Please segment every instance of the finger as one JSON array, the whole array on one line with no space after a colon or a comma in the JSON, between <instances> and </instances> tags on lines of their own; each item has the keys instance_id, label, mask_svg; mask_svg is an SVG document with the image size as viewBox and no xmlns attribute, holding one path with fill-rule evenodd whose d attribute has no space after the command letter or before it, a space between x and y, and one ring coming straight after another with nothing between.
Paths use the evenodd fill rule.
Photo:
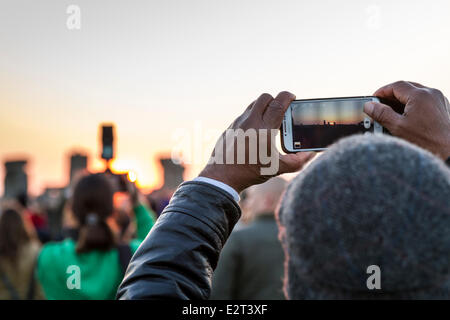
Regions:
<instances>
[{"instance_id":1,"label":"finger","mask_svg":"<svg viewBox=\"0 0 450 320\"><path fill-rule=\"evenodd\" d=\"M406 105L411 97L420 89L412 84L408 82L404 81L400 81L387 85L377 90L374 94L374 96L390 100L397 100L403 104Z\"/></svg>"},{"instance_id":2,"label":"finger","mask_svg":"<svg viewBox=\"0 0 450 320\"><path fill-rule=\"evenodd\" d=\"M250 113L251 113L253 107L256 101L256 100L254 101L248 105L248 106L241 115L240 117L242 117L248 115Z\"/></svg>"},{"instance_id":3,"label":"finger","mask_svg":"<svg viewBox=\"0 0 450 320\"><path fill-rule=\"evenodd\" d=\"M307 163L315 157L316 153L314 152L297 152L299 153L292 154L280 155L280 161L279 172L280 174L287 173L295 172L301 170L306 164Z\"/></svg>"},{"instance_id":4,"label":"finger","mask_svg":"<svg viewBox=\"0 0 450 320\"><path fill-rule=\"evenodd\" d=\"M229 126L227 129L229 129L234 128L236 123L240 123L240 121L244 118L248 117L248 115L251 111L256 101L256 100L254 101L248 105L248 106L241 115L236 118Z\"/></svg>"},{"instance_id":5,"label":"finger","mask_svg":"<svg viewBox=\"0 0 450 320\"><path fill-rule=\"evenodd\" d=\"M249 104L249 105L244 112L244 113L250 111L251 111L252 108L256 101L255 99L253 102Z\"/></svg>"},{"instance_id":6,"label":"finger","mask_svg":"<svg viewBox=\"0 0 450 320\"><path fill-rule=\"evenodd\" d=\"M380 103L371 101L364 104L364 112L368 115L374 120L381 124L382 126L387 128L391 133L395 135L400 124L403 121L404 117L393 110L390 106Z\"/></svg>"},{"instance_id":7,"label":"finger","mask_svg":"<svg viewBox=\"0 0 450 320\"><path fill-rule=\"evenodd\" d=\"M262 93L264 94L260 95L253 105L253 106L251 109L252 114L254 114L260 117L262 117L263 113L267 106L273 99L272 95L271 95L267 93Z\"/></svg>"},{"instance_id":8,"label":"finger","mask_svg":"<svg viewBox=\"0 0 450 320\"><path fill-rule=\"evenodd\" d=\"M419 83L411 81L407 81L418 88L423 88L421 89L427 88L429 88Z\"/></svg>"},{"instance_id":9,"label":"finger","mask_svg":"<svg viewBox=\"0 0 450 320\"><path fill-rule=\"evenodd\" d=\"M446 104L445 102L445 106L447 110L447 112L450 118L450 104L448 98L444 96Z\"/></svg>"},{"instance_id":10,"label":"finger","mask_svg":"<svg viewBox=\"0 0 450 320\"><path fill-rule=\"evenodd\" d=\"M295 95L289 92L283 91L278 94L276 98L271 101L264 112L263 117L263 121L271 127L275 129L280 127L284 116L284 114L292 101L295 100Z\"/></svg>"}]
</instances>

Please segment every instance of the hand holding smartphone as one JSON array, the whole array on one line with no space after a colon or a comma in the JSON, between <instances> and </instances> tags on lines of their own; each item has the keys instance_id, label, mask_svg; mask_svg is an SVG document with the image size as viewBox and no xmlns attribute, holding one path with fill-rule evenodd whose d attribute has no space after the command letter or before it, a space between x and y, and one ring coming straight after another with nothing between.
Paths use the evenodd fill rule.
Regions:
<instances>
[{"instance_id":1,"label":"hand holding smartphone","mask_svg":"<svg viewBox=\"0 0 450 320\"><path fill-rule=\"evenodd\" d=\"M293 153L303 151L320 151L324 150L333 143L343 137L355 134L370 134L387 132L380 124L372 120L368 115L364 113L364 104L369 101L380 102L377 97L369 96L363 96L359 97L330 98L322 99L295 100L290 105L285 113L281 128L281 141L282 149L287 153Z\"/></svg>"}]
</instances>

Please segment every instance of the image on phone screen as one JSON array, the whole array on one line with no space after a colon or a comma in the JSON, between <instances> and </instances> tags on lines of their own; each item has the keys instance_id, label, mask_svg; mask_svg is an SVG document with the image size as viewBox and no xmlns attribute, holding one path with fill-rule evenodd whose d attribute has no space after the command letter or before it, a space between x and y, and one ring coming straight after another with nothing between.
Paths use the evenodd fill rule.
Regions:
<instances>
[{"instance_id":1,"label":"image on phone screen","mask_svg":"<svg viewBox=\"0 0 450 320\"><path fill-rule=\"evenodd\" d=\"M283 148L290 152L313 150L322 150L343 137L355 134L382 132L382 127L368 116L363 110L365 102L377 100L375 97L357 97L355 98L337 98L327 99L297 100L292 102L286 113L283 125Z\"/></svg>"}]
</instances>

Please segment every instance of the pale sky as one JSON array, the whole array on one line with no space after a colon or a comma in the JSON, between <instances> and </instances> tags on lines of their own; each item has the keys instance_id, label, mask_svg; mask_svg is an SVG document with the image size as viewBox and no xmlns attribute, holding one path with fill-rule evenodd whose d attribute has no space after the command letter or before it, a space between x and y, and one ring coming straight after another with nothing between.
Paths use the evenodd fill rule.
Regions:
<instances>
[{"instance_id":1,"label":"pale sky","mask_svg":"<svg viewBox=\"0 0 450 320\"><path fill-rule=\"evenodd\" d=\"M30 191L35 194L47 186L63 186L67 177L67 154L74 149L85 150L90 156L90 167L95 170L101 169L97 137L99 123L115 122L118 137L116 169L135 169L141 186L152 187L160 183L155 162L156 155L184 146L195 154L209 152L216 136L210 133L225 129L260 93L288 90L296 94L298 99L363 95L369 95L382 85L400 79L417 81L440 89L450 95L450 2L446 0L311 1L215 0L108 1L104 0L0 0L0 161L24 157L30 159L28 167ZM68 5L78 5L81 11L81 30L69 30L66 25ZM189 168L186 178L193 178L201 168L204 162L197 160ZM3 191L3 164L0 168L0 195Z\"/></svg>"}]
</instances>

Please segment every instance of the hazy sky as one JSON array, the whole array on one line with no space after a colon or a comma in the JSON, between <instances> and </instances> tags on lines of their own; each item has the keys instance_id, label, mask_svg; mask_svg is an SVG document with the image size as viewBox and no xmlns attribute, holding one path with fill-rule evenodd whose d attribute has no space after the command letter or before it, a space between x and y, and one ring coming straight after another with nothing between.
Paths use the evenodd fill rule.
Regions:
<instances>
[{"instance_id":1,"label":"hazy sky","mask_svg":"<svg viewBox=\"0 0 450 320\"><path fill-rule=\"evenodd\" d=\"M118 144L116 169L135 169L141 185L149 187L159 183L155 163L155 155L185 146L196 154L208 152L214 141L211 132L223 129L255 98L262 92L276 93L281 90L290 90L300 98L369 95L381 85L400 79L413 80L438 88L450 95L450 4L449 0L417 1L332 1L316 0L312 1L178 0L145 1L57 0L0 0L0 160L28 157L31 191L36 193L46 186L59 186L67 182L67 153L74 149L84 150L90 154L90 168L102 169L97 142L98 126L101 122L113 122L117 125ZM81 8L81 30L69 30L66 25L68 6L73 4ZM203 163L197 160L187 173L186 179L195 176ZM2 165L0 175L3 181L4 171Z\"/></svg>"}]
</instances>

